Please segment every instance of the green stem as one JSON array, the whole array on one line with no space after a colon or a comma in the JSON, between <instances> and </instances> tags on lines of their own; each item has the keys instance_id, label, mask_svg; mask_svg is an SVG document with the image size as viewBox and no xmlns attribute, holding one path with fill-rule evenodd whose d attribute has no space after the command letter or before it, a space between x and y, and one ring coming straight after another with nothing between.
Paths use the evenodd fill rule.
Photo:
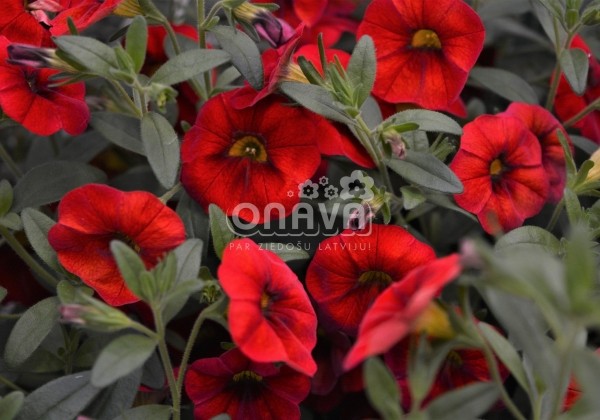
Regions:
<instances>
[{"instance_id":1,"label":"green stem","mask_svg":"<svg viewBox=\"0 0 600 420\"><path fill-rule=\"evenodd\" d=\"M5 227L0 225L0 235L5 238L6 241L15 252L30 268L34 272L53 290L58 285L58 280L42 267L27 251L9 230Z\"/></svg>"},{"instance_id":2,"label":"green stem","mask_svg":"<svg viewBox=\"0 0 600 420\"><path fill-rule=\"evenodd\" d=\"M169 386L172 399L173 411L173 420L180 420L181 416L180 399L180 391L177 379L175 378L173 366L171 362L165 339L165 325L160 311L153 308L153 312L158 340L158 346L159 352L163 365Z\"/></svg>"},{"instance_id":3,"label":"green stem","mask_svg":"<svg viewBox=\"0 0 600 420\"><path fill-rule=\"evenodd\" d=\"M20 391L21 392L26 393L26 391L17 385L13 382L6 378L1 375L0 376L0 383L5 385L7 387L12 389L16 391Z\"/></svg>"},{"instance_id":4,"label":"green stem","mask_svg":"<svg viewBox=\"0 0 600 420\"><path fill-rule=\"evenodd\" d=\"M564 197L556 206L554 210L550 220L546 228L546 230L551 231L553 230L555 226L558 221L563 209L565 205L565 202Z\"/></svg>"},{"instance_id":5,"label":"green stem","mask_svg":"<svg viewBox=\"0 0 600 420\"><path fill-rule=\"evenodd\" d=\"M114 80L110 80L111 84L125 101L128 106L138 118L142 118L142 112L140 108L136 105L130 96L120 83Z\"/></svg>"},{"instance_id":6,"label":"green stem","mask_svg":"<svg viewBox=\"0 0 600 420\"><path fill-rule=\"evenodd\" d=\"M18 314L0 314L0 320L4 319L5 320L13 320L18 319L24 314L20 313L16 313Z\"/></svg>"},{"instance_id":7,"label":"green stem","mask_svg":"<svg viewBox=\"0 0 600 420\"><path fill-rule=\"evenodd\" d=\"M198 44L200 48L204 49L207 47L206 38L205 22L206 18L205 7L205 0L197 0L197 17L198 39ZM205 87L208 96L212 90L212 85L210 77L210 72L206 71L203 75Z\"/></svg>"},{"instance_id":8,"label":"green stem","mask_svg":"<svg viewBox=\"0 0 600 420\"><path fill-rule=\"evenodd\" d=\"M589 104L583 109L565 122L564 121L563 127L567 128L571 127L582 119L590 113L596 110L600 109L600 97Z\"/></svg>"},{"instance_id":9,"label":"green stem","mask_svg":"<svg viewBox=\"0 0 600 420\"><path fill-rule=\"evenodd\" d=\"M162 202L166 204L174 195L182 189L182 183L178 183L170 189L164 194L160 197L159 198Z\"/></svg>"},{"instance_id":10,"label":"green stem","mask_svg":"<svg viewBox=\"0 0 600 420\"><path fill-rule=\"evenodd\" d=\"M178 56L182 52L177 36L170 22L163 15L160 20L162 25L165 29L175 52ZM188 82L189 82L194 91L201 99L206 100L208 96L204 90L199 84L195 78L191 78Z\"/></svg>"},{"instance_id":11,"label":"green stem","mask_svg":"<svg viewBox=\"0 0 600 420\"><path fill-rule=\"evenodd\" d=\"M0 142L0 157L6 164L9 170L16 179L18 179L23 176L23 173L19 167L14 161L8 152Z\"/></svg>"},{"instance_id":12,"label":"green stem","mask_svg":"<svg viewBox=\"0 0 600 420\"><path fill-rule=\"evenodd\" d=\"M205 319L204 311L202 311L195 320L182 357L179 370L179 374L177 380L177 388L181 391L183 387L183 382L189 361L192 350L195 343L201 327Z\"/></svg>"},{"instance_id":13,"label":"green stem","mask_svg":"<svg viewBox=\"0 0 600 420\"><path fill-rule=\"evenodd\" d=\"M379 172L383 179L384 184L390 193L394 193L393 187L389 175L387 167L384 161L383 156L378 146L372 141L372 131L364 121L360 115L355 118L357 125L357 132L359 135L359 139L361 143L376 164Z\"/></svg>"}]
</instances>

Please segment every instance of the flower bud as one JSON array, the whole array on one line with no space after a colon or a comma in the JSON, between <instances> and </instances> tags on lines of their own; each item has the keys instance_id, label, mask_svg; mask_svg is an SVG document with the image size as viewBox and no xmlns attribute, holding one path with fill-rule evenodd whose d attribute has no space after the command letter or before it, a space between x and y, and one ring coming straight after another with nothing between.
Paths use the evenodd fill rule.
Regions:
<instances>
[{"instance_id":1,"label":"flower bud","mask_svg":"<svg viewBox=\"0 0 600 420\"><path fill-rule=\"evenodd\" d=\"M292 38L295 33L294 29L284 21L277 18L265 8L246 2L232 9L233 15L238 21L253 25L260 37L264 39L274 48L283 45Z\"/></svg>"},{"instance_id":2,"label":"flower bud","mask_svg":"<svg viewBox=\"0 0 600 420\"><path fill-rule=\"evenodd\" d=\"M582 22L584 25L591 26L595 25L600 24L600 8L596 8L585 12L584 13L582 17Z\"/></svg>"},{"instance_id":3,"label":"flower bud","mask_svg":"<svg viewBox=\"0 0 600 420\"><path fill-rule=\"evenodd\" d=\"M399 159L404 159L406 156L406 145L400 134L394 129L388 129L383 134L383 140L390 145L392 153L395 156Z\"/></svg>"},{"instance_id":4,"label":"flower bud","mask_svg":"<svg viewBox=\"0 0 600 420\"><path fill-rule=\"evenodd\" d=\"M143 15L143 12L138 1L139 0L125 0L120 3L113 12L113 14L119 16L128 18L132 18L139 15Z\"/></svg>"},{"instance_id":5,"label":"flower bud","mask_svg":"<svg viewBox=\"0 0 600 420\"><path fill-rule=\"evenodd\" d=\"M39 47L23 44L15 44L8 45L7 51L9 56L7 61L9 64L25 66L36 68L51 68L69 72L75 72L76 70L70 65L58 57L56 53L56 49Z\"/></svg>"},{"instance_id":6,"label":"flower bud","mask_svg":"<svg viewBox=\"0 0 600 420\"><path fill-rule=\"evenodd\" d=\"M122 312L95 299L82 295L83 299L90 303L86 305L76 304L62 304L59 309L62 322L80 325L90 329L102 332L112 332L127 328L132 325L132 321Z\"/></svg>"}]
</instances>

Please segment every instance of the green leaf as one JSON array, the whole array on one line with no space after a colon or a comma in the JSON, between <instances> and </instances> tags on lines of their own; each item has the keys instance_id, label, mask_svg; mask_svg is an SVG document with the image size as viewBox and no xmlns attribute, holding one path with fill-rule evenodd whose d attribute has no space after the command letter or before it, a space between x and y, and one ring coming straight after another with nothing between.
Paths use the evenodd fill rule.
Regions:
<instances>
[{"instance_id":1,"label":"green leaf","mask_svg":"<svg viewBox=\"0 0 600 420\"><path fill-rule=\"evenodd\" d=\"M111 420L132 406L139 388L142 371L140 368L130 374L120 379L113 385L103 390L93 402L86 410L85 414L90 417L96 420Z\"/></svg>"},{"instance_id":2,"label":"green leaf","mask_svg":"<svg viewBox=\"0 0 600 420\"><path fill-rule=\"evenodd\" d=\"M151 82L167 85L173 85L190 79L197 75L208 71L231 60L230 54L225 51L213 49L196 49L184 52L170 59L159 68L152 76Z\"/></svg>"},{"instance_id":3,"label":"green leaf","mask_svg":"<svg viewBox=\"0 0 600 420\"><path fill-rule=\"evenodd\" d=\"M375 47L372 38L367 35L365 35L360 38L353 51L346 70L353 87L359 91L357 106L360 107L369 96L374 85L377 63L375 53Z\"/></svg>"},{"instance_id":4,"label":"green leaf","mask_svg":"<svg viewBox=\"0 0 600 420\"><path fill-rule=\"evenodd\" d=\"M332 96L327 90L319 86L296 82L284 82L280 84L280 90L292 99L301 105L310 110L331 120L350 125L353 125L353 120L350 118L336 105Z\"/></svg>"},{"instance_id":5,"label":"green leaf","mask_svg":"<svg viewBox=\"0 0 600 420\"><path fill-rule=\"evenodd\" d=\"M458 135L462 135L462 129L458 123L450 117L438 112L421 109L411 109L409 110L401 111L387 118L383 124L390 125L403 125L409 123L417 124L420 131L446 133Z\"/></svg>"},{"instance_id":6,"label":"green leaf","mask_svg":"<svg viewBox=\"0 0 600 420\"><path fill-rule=\"evenodd\" d=\"M11 207L13 202L13 190L10 184L7 180L2 180L0 183L0 217L1 217L7 214Z\"/></svg>"},{"instance_id":7,"label":"green leaf","mask_svg":"<svg viewBox=\"0 0 600 420\"><path fill-rule=\"evenodd\" d=\"M50 297L39 302L27 310L19 319L14 326L7 340L4 354L4 358L8 365L12 367L17 367L27 360L31 355L40 345L56 324L59 318L59 313L58 309L59 301L57 297Z\"/></svg>"},{"instance_id":8,"label":"green leaf","mask_svg":"<svg viewBox=\"0 0 600 420\"><path fill-rule=\"evenodd\" d=\"M22 406L24 401L24 395L21 391L16 391L6 395L2 398L0 398L0 420L11 420L15 418Z\"/></svg>"},{"instance_id":9,"label":"green leaf","mask_svg":"<svg viewBox=\"0 0 600 420\"><path fill-rule=\"evenodd\" d=\"M476 82L476 84L481 86L508 100L533 104L538 104L538 99L537 95L531 86L523 79L519 76L511 72L502 69L483 67L474 67L470 73L470 79Z\"/></svg>"},{"instance_id":10,"label":"green leaf","mask_svg":"<svg viewBox=\"0 0 600 420\"><path fill-rule=\"evenodd\" d=\"M203 242L199 239L188 239L173 251L177 259L177 282L197 278L200 268L202 259L203 247Z\"/></svg>"},{"instance_id":11,"label":"green leaf","mask_svg":"<svg viewBox=\"0 0 600 420\"><path fill-rule=\"evenodd\" d=\"M600 356L597 352L593 352L587 349L579 349L573 359L574 365L574 371L577 381L580 385L583 392L581 396L582 401L593 414L590 418L595 418L600 410L600 400L598 397L600 394Z\"/></svg>"},{"instance_id":12,"label":"green leaf","mask_svg":"<svg viewBox=\"0 0 600 420\"><path fill-rule=\"evenodd\" d=\"M31 208L27 208L22 211L21 216L25 233L30 244L38 256L50 267L59 272L62 271L61 265L58 261L56 253L48 241L48 232L57 222L37 210Z\"/></svg>"},{"instance_id":13,"label":"green leaf","mask_svg":"<svg viewBox=\"0 0 600 420\"><path fill-rule=\"evenodd\" d=\"M571 298L571 305L575 311L580 310L584 312L585 305L584 302L589 301L589 297L593 295L597 282L597 262L593 249L596 243L589 239L586 230L581 226L572 226L568 242L566 246L566 253L565 260L567 289Z\"/></svg>"},{"instance_id":14,"label":"green leaf","mask_svg":"<svg viewBox=\"0 0 600 420\"><path fill-rule=\"evenodd\" d=\"M144 405L138 407L127 410L121 415L112 420L169 420L171 417L171 407L163 405Z\"/></svg>"},{"instance_id":15,"label":"green leaf","mask_svg":"<svg viewBox=\"0 0 600 420\"><path fill-rule=\"evenodd\" d=\"M431 419L440 420L473 419L477 418L484 413L498 400L500 393L496 385L492 383L476 383L474 384L465 386L446 393L442 395L429 404L426 411Z\"/></svg>"},{"instance_id":16,"label":"green leaf","mask_svg":"<svg viewBox=\"0 0 600 420\"><path fill-rule=\"evenodd\" d=\"M73 419L82 412L85 408L99 393L101 389L89 384L90 372L79 372L74 374L62 377L47 383L34 391L25 398L24 406L15 420L58 420Z\"/></svg>"},{"instance_id":17,"label":"green leaf","mask_svg":"<svg viewBox=\"0 0 600 420\"><path fill-rule=\"evenodd\" d=\"M61 51L65 52L89 72L109 79L113 79L111 69L119 69L115 51L105 44L92 38L80 36L63 36L54 38L54 41Z\"/></svg>"},{"instance_id":18,"label":"green leaf","mask_svg":"<svg viewBox=\"0 0 600 420\"><path fill-rule=\"evenodd\" d=\"M0 287L0 303L2 302L7 295L8 293L7 289L1 286Z\"/></svg>"},{"instance_id":19,"label":"green leaf","mask_svg":"<svg viewBox=\"0 0 600 420\"><path fill-rule=\"evenodd\" d=\"M422 336L415 347L412 347L409 355L408 378L409 387L411 395L411 401L418 401L420 404L427 396L442 364L447 358L448 354L456 345L456 343L449 341L437 346L433 347L426 336Z\"/></svg>"},{"instance_id":20,"label":"green leaf","mask_svg":"<svg viewBox=\"0 0 600 420\"><path fill-rule=\"evenodd\" d=\"M301 260L305 260L310 258L309 254L299 246L295 245L291 243L261 243L259 245L260 249L270 251L274 253L284 261Z\"/></svg>"},{"instance_id":21,"label":"green leaf","mask_svg":"<svg viewBox=\"0 0 600 420\"><path fill-rule=\"evenodd\" d=\"M584 213L581 204L577 195L571 188L565 188L563 197L565 201L565 206L569 221L571 225L575 225L584 219Z\"/></svg>"},{"instance_id":22,"label":"green leaf","mask_svg":"<svg viewBox=\"0 0 600 420\"><path fill-rule=\"evenodd\" d=\"M10 212L4 216L0 217L0 225L2 225L9 229L13 230L18 231L22 229L22 225L21 220L18 214L11 212Z\"/></svg>"},{"instance_id":23,"label":"green leaf","mask_svg":"<svg viewBox=\"0 0 600 420\"><path fill-rule=\"evenodd\" d=\"M460 181L448 166L430 154L412 151L408 150L403 160L397 159L388 160L386 163L388 167L408 181L416 185L432 190L446 193L457 194L463 192L463 187Z\"/></svg>"},{"instance_id":24,"label":"green leaf","mask_svg":"<svg viewBox=\"0 0 600 420\"><path fill-rule=\"evenodd\" d=\"M383 362L377 358L368 358L364 364L364 368L365 391L370 402L377 412L381 415L384 420L400 420L402 417L402 412L400 406L400 393L396 381Z\"/></svg>"},{"instance_id":25,"label":"green leaf","mask_svg":"<svg viewBox=\"0 0 600 420\"><path fill-rule=\"evenodd\" d=\"M411 210L415 208L421 204L426 201L426 198L422 192L417 187L411 186L405 186L401 188L403 203L403 207L407 210Z\"/></svg>"},{"instance_id":26,"label":"green leaf","mask_svg":"<svg viewBox=\"0 0 600 420\"><path fill-rule=\"evenodd\" d=\"M564 74L570 86L577 95L582 95L586 88L589 68L589 60L586 53L582 50L578 48L574 48L572 49L567 49L562 52L560 56L560 63Z\"/></svg>"},{"instance_id":27,"label":"green leaf","mask_svg":"<svg viewBox=\"0 0 600 420\"><path fill-rule=\"evenodd\" d=\"M513 230L501 237L497 242L495 246L495 250L504 250L508 248L512 250L518 250L522 249L525 252L534 248L538 248L542 251L546 251L556 255L560 252L560 242L554 235L542 228L535 226L524 226Z\"/></svg>"},{"instance_id":28,"label":"green leaf","mask_svg":"<svg viewBox=\"0 0 600 420\"><path fill-rule=\"evenodd\" d=\"M177 134L167 119L158 113L150 112L143 116L141 124L141 136L144 146L145 152L151 167L157 178L163 187L170 189L176 184L180 160L179 143Z\"/></svg>"},{"instance_id":29,"label":"green leaf","mask_svg":"<svg viewBox=\"0 0 600 420\"><path fill-rule=\"evenodd\" d=\"M575 146L584 152L588 155L592 155L598 148L598 144L587 138L581 136L570 134L569 137L574 145Z\"/></svg>"},{"instance_id":30,"label":"green leaf","mask_svg":"<svg viewBox=\"0 0 600 420\"><path fill-rule=\"evenodd\" d=\"M163 317L165 322L169 322L172 318L178 314L192 294L201 291L205 285L204 281L197 279L185 280L180 282L175 285L163 299L161 302L163 306Z\"/></svg>"},{"instance_id":31,"label":"green leaf","mask_svg":"<svg viewBox=\"0 0 600 420\"><path fill-rule=\"evenodd\" d=\"M151 338L137 334L128 334L119 337L114 340L103 349L93 367L91 375L91 383L97 387L104 387L129 374L143 365L150 357L156 348L157 342Z\"/></svg>"},{"instance_id":32,"label":"green leaf","mask_svg":"<svg viewBox=\"0 0 600 420\"><path fill-rule=\"evenodd\" d=\"M209 30L215 37L223 50L230 54L232 63L245 78L254 89L259 90L263 87L264 78L262 62L260 52L257 46L249 36L235 28L218 25Z\"/></svg>"},{"instance_id":33,"label":"green leaf","mask_svg":"<svg viewBox=\"0 0 600 420\"><path fill-rule=\"evenodd\" d=\"M125 149L141 155L145 155L144 146L140 137L140 124L139 119L111 112L93 112L90 124L97 131L110 142Z\"/></svg>"},{"instance_id":34,"label":"green leaf","mask_svg":"<svg viewBox=\"0 0 600 420\"><path fill-rule=\"evenodd\" d=\"M235 237L235 235L230 228L228 222L227 217L223 211L215 204L209 204L209 219L211 235L212 236L215 252L219 258L221 258L224 250L228 243L232 241Z\"/></svg>"},{"instance_id":35,"label":"green leaf","mask_svg":"<svg viewBox=\"0 0 600 420\"><path fill-rule=\"evenodd\" d=\"M14 188L14 192L15 198L13 206L13 211L18 212L27 207L35 207L59 201L66 193L80 186L91 183L104 183L106 180L106 176L101 170L86 164L77 162L57 161L53 161L35 167L26 173L18 182Z\"/></svg>"},{"instance_id":36,"label":"green leaf","mask_svg":"<svg viewBox=\"0 0 600 420\"><path fill-rule=\"evenodd\" d=\"M111 251L117 263L120 272L128 287L134 294L143 299L150 298L144 295L144 290L141 284L141 274L146 272L145 264L138 254L126 244L117 240L113 240L110 244Z\"/></svg>"},{"instance_id":37,"label":"green leaf","mask_svg":"<svg viewBox=\"0 0 600 420\"><path fill-rule=\"evenodd\" d=\"M89 287L82 284L78 285L73 285L70 281L66 280L61 280L57 286L57 296L59 297L61 304L78 303L84 304L88 303L85 300L81 299L79 294L82 293L90 297L92 297L95 291Z\"/></svg>"},{"instance_id":38,"label":"green leaf","mask_svg":"<svg viewBox=\"0 0 600 420\"><path fill-rule=\"evenodd\" d=\"M132 21L126 35L126 50L134 64L134 69L136 73L139 73L143 66L146 54L148 33L145 17L137 15Z\"/></svg>"},{"instance_id":39,"label":"green leaf","mask_svg":"<svg viewBox=\"0 0 600 420\"><path fill-rule=\"evenodd\" d=\"M483 336L491 347L496 355L517 381L523 390L530 393L529 382L528 382L526 373L523 367L523 362L516 350L510 342L492 326L483 322L479 322L477 325Z\"/></svg>"}]
</instances>

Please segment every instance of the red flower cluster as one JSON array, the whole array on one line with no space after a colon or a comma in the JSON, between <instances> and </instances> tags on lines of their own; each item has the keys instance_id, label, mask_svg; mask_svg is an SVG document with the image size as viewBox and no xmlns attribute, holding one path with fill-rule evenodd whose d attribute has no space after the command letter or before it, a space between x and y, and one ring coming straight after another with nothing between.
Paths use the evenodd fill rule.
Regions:
<instances>
[{"instance_id":1,"label":"red flower cluster","mask_svg":"<svg viewBox=\"0 0 600 420\"><path fill-rule=\"evenodd\" d=\"M64 196L58 207L58 223L51 228L48 239L51 245L57 252L59 261L65 269L81 278L83 282L94 289L108 304L117 306L141 300L127 288L110 250L111 241L120 240L131 246L140 256L148 268L154 266L164 254L181 244L185 238L185 230L182 222L175 212L167 207L155 195L145 192L123 192L104 185L90 184L73 190Z\"/></svg>"},{"instance_id":2,"label":"red flower cluster","mask_svg":"<svg viewBox=\"0 0 600 420\"><path fill-rule=\"evenodd\" d=\"M298 185L311 177L319 166L320 158L314 114L301 108L292 108L284 106L280 98L272 96L249 108L238 110L232 107L230 100L235 90L214 97L205 103L198 115L195 125L186 134L182 147L182 162L181 181L188 194L206 208L211 203L215 203L230 215L236 215L248 221L263 222L264 209L271 203L280 203L285 208L285 215L289 215L300 198L296 195L288 195L289 191L296 191ZM259 209L259 215L247 207L236 209L239 203L251 203ZM277 210L272 209L272 220L283 217Z\"/></svg>"},{"instance_id":3,"label":"red flower cluster","mask_svg":"<svg viewBox=\"0 0 600 420\"><path fill-rule=\"evenodd\" d=\"M441 110L448 109L457 99L466 82L470 70L474 65L483 47L484 28L480 18L463 0L440 0L433 5L425 0L374 0L367 9L364 19L360 25L357 36L370 35L375 43L377 58L377 74L373 93L385 101L393 103L413 103L425 108Z\"/></svg>"},{"instance_id":4,"label":"red flower cluster","mask_svg":"<svg viewBox=\"0 0 600 420\"><path fill-rule=\"evenodd\" d=\"M540 142L521 120L510 115L500 115L496 116L484 115L465 125L460 147L450 166L464 185L464 192L455 196L457 204L466 210L476 214L484 230L490 233L510 230L522 225L526 218L536 215L542 208L548 197L549 183L543 164ZM556 180L555 186L565 181Z\"/></svg>"}]
</instances>

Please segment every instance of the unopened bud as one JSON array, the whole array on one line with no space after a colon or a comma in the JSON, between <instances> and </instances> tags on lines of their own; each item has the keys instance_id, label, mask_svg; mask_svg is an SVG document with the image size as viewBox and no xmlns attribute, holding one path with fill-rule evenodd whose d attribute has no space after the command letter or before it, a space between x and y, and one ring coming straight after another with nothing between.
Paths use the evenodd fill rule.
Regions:
<instances>
[{"instance_id":1,"label":"unopened bud","mask_svg":"<svg viewBox=\"0 0 600 420\"><path fill-rule=\"evenodd\" d=\"M252 25L256 30L260 37L264 39L274 48L283 45L292 38L295 33L294 29L284 21L275 17L270 11L265 8L246 2L232 9L234 17L239 21Z\"/></svg>"},{"instance_id":2,"label":"unopened bud","mask_svg":"<svg viewBox=\"0 0 600 420\"><path fill-rule=\"evenodd\" d=\"M600 7L594 9L584 12L584 13L582 17L582 22L584 25L591 26L596 25L600 23Z\"/></svg>"},{"instance_id":3,"label":"unopened bud","mask_svg":"<svg viewBox=\"0 0 600 420\"><path fill-rule=\"evenodd\" d=\"M484 263L478 251L474 240L470 239L466 239L460 242L460 257L461 265L466 268L480 269L484 267Z\"/></svg>"},{"instance_id":4,"label":"unopened bud","mask_svg":"<svg viewBox=\"0 0 600 420\"><path fill-rule=\"evenodd\" d=\"M85 296L84 299L91 303L87 305L75 304L65 304L60 306L61 321L67 323L80 325L90 329L102 332L111 332L120 330L132 326L132 321L124 313L114 308L92 298Z\"/></svg>"},{"instance_id":5,"label":"unopened bud","mask_svg":"<svg viewBox=\"0 0 600 420\"><path fill-rule=\"evenodd\" d=\"M58 57L56 53L56 49L39 47L23 44L12 44L7 47L8 56L7 63L11 64L31 67L36 68L51 68L69 72L75 72L76 70L70 65Z\"/></svg>"},{"instance_id":6,"label":"unopened bud","mask_svg":"<svg viewBox=\"0 0 600 420\"><path fill-rule=\"evenodd\" d=\"M406 145L400 134L396 131L392 129L383 132L383 140L390 145L392 153L395 156L399 159L404 159L406 156Z\"/></svg>"}]
</instances>

